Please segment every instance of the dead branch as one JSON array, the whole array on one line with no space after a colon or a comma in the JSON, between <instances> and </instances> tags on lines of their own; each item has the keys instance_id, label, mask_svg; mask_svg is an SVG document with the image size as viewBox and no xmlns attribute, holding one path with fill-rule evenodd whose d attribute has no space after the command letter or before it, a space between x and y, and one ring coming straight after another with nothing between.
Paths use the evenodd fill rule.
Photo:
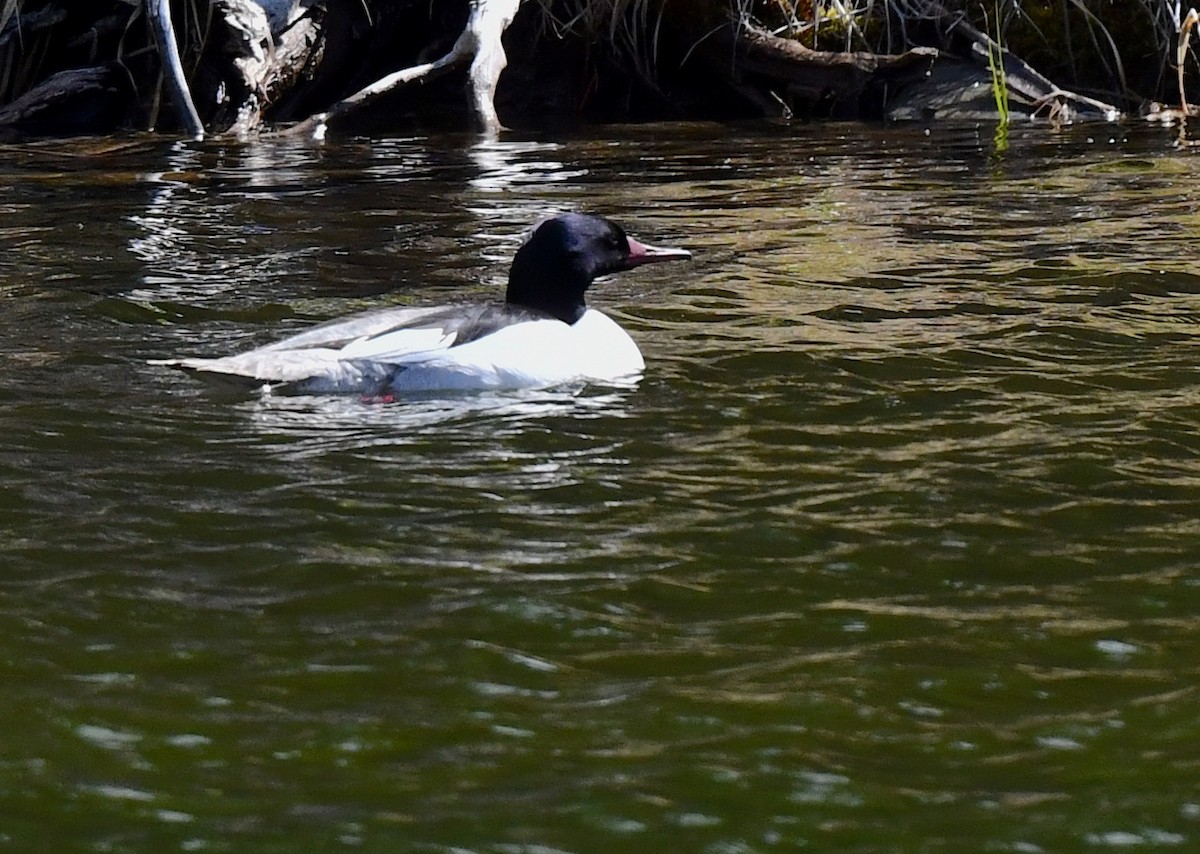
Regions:
<instances>
[{"instance_id":1,"label":"dead branch","mask_svg":"<svg viewBox=\"0 0 1200 854\"><path fill-rule=\"evenodd\" d=\"M502 128L494 107L494 98L500 76L507 64L507 57L504 50L501 37L513 20L518 9L525 0L479 0L472 5L471 18L464 33L471 33L474 56L469 73L469 78L472 92L474 113L485 134L494 135Z\"/></svg>"},{"instance_id":2,"label":"dead branch","mask_svg":"<svg viewBox=\"0 0 1200 854\"><path fill-rule=\"evenodd\" d=\"M869 52L832 52L813 50L797 41L776 36L764 29L748 22L742 22L735 33L738 64L742 70L760 74L786 83L809 97L818 98L830 95L844 97L858 95L871 79L916 69L922 73L939 54L937 49L925 47L915 47L900 54L877 54Z\"/></svg>"},{"instance_id":3,"label":"dead branch","mask_svg":"<svg viewBox=\"0 0 1200 854\"><path fill-rule=\"evenodd\" d=\"M154 36L161 60L163 72L172 94L172 99L182 124L189 134L196 138L201 138L204 134L204 128L197 112L186 81L172 22L169 0L151 0L147 6Z\"/></svg>"},{"instance_id":4,"label":"dead branch","mask_svg":"<svg viewBox=\"0 0 1200 854\"><path fill-rule=\"evenodd\" d=\"M326 111L315 114L288 129L283 133L310 135L315 139L322 139L329 124L363 108L383 95L411 83L433 79L472 60L469 74L474 114L484 133L492 135L503 129L494 108L494 96L499 77L508 62L501 39L524 0L472 0L468 23L449 52L435 61L405 68L385 76L332 106Z\"/></svg>"}]
</instances>

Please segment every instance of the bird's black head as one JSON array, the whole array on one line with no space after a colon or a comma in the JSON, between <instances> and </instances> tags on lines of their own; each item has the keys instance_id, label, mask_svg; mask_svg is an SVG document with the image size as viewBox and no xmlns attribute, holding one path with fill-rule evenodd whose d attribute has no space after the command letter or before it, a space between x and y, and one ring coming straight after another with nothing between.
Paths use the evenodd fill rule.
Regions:
<instances>
[{"instance_id":1,"label":"bird's black head","mask_svg":"<svg viewBox=\"0 0 1200 854\"><path fill-rule=\"evenodd\" d=\"M653 247L629 238L617 224L598 216L570 213L546 219L537 224L514 258L510 272L506 299L508 303L546 312L568 323L573 323L581 317L586 309L584 294L595 278L649 263L692 257L686 250Z\"/></svg>"}]
</instances>

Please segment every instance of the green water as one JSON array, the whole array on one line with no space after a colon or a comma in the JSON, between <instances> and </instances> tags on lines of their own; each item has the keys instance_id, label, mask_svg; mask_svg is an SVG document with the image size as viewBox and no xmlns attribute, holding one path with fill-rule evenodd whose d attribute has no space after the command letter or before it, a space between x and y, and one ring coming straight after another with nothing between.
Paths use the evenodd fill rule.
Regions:
<instances>
[{"instance_id":1,"label":"green water","mask_svg":"<svg viewBox=\"0 0 1200 854\"><path fill-rule=\"evenodd\" d=\"M1002 156L991 150L990 130L798 126L617 128L570 140L443 137L296 145L105 140L3 147L0 167L0 851L556 852L561 851L1077 852L1200 848L1200 361L1198 357L1200 196L1193 155L1173 148L1168 132L1116 127L1014 132ZM648 373L635 389L593 387L391 403L219 394L146 359L223 353L368 306L487 298L499 290L522 230L544 213L578 207L611 215L642 239L691 248L695 262L638 271L597 285L593 299L641 343Z\"/></svg>"}]
</instances>

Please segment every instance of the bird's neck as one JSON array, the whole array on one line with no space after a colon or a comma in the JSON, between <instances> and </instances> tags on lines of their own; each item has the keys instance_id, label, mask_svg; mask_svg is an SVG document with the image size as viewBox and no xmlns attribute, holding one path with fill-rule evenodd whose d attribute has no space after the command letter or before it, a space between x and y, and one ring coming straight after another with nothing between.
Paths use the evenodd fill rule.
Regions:
<instances>
[{"instance_id":1,"label":"bird's neck","mask_svg":"<svg viewBox=\"0 0 1200 854\"><path fill-rule=\"evenodd\" d=\"M505 300L508 304L543 312L572 325L581 318L587 309L583 294L591 281L579 281L579 276L568 269L559 269L536 267L524 262L519 253L511 268Z\"/></svg>"}]
</instances>

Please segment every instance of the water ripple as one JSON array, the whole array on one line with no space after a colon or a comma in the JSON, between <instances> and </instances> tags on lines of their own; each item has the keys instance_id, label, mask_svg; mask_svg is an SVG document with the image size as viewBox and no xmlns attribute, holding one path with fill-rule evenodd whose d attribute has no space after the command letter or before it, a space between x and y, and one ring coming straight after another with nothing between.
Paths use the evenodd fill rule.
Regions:
<instances>
[{"instance_id":1,"label":"water ripple","mask_svg":"<svg viewBox=\"0 0 1200 854\"><path fill-rule=\"evenodd\" d=\"M9 251L0 263L6 372L0 372L3 715L11 730L0 781L15 801L4 839L24 848L222 847L532 850L640 847L649 850L1045 850L1192 845L1200 813L1193 791L1200 587L1197 577L1200 380L1191 349L1200 296L1190 240L1197 224L1192 160L1152 133L1014 130L1007 156L978 128L607 128L604 137L353 140L325 145L125 142L9 147L0 194ZM616 215L636 233L694 250L689 268L649 269L598 284L593 299L639 339L649 367L639 384L375 404L351 398L222 396L144 361L176 353L219 353L371 304L478 299L498 292L511 251L537 215L578 206Z\"/></svg>"}]
</instances>

